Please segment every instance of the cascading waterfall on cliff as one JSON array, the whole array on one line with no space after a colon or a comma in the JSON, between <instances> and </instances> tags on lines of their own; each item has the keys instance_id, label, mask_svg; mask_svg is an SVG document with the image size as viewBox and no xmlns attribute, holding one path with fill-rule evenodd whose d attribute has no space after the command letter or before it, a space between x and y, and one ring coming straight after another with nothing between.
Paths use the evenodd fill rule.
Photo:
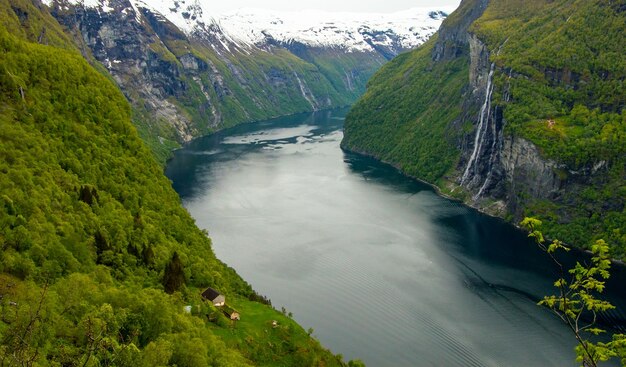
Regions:
<instances>
[{"instance_id":1,"label":"cascading waterfall on cliff","mask_svg":"<svg viewBox=\"0 0 626 367\"><path fill-rule=\"evenodd\" d=\"M473 167L475 169L478 158L483 145L484 137L488 129L487 123L489 119L491 111L491 100L493 89L493 85L492 81L495 69L495 63L492 63L489 71L484 102L481 108L479 122L474 141L474 148L471 155L461 180L461 186L465 183L469 175Z\"/></svg>"},{"instance_id":2,"label":"cascading waterfall on cliff","mask_svg":"<svg viewBox=\"0 0 626 367\"><path fill-rule=\"evenodd\" d=\"M474 196L474 200L480 197L491 180L493 163L497 154L496 147L498 140L496 121L494 120L491 125L492 135L493 140L491 146L491 152L488 165L489 169L487 176L483 184L476 195Z\"/></svg>"},{"instance_id":3,"label":"cascading waterfall on cliff","mask_svg":"<svg viewBox=\"0 0 626 367\"><path fill-rule=\"evenodd\" d=\"M484 191L491 181L493 171L492 169L497 153L496 147L498 142L498 133L495 118L492 124L492 133L493 141L491 147L491 153L488 168L489 166L489 171L487 176L483 184L478 192L475 196L475 199L481 196ZM510 101L510 94L508 88L505 88L503 96L503 101L506 102ZM511 78L512 71L510 71L508 76L509 82Z\"/></svg>"},{"instance_id":4,"label":"cascading waterfall on cliff","mask_svg":"<svg viewBox=\"0 0 626 367\"><path fill-rule=\"evenodd\" d=\"M311 106L314 111L318 110L316 106L317 105L317 101L315 101L315 97L310 93L312 98L309 98L309 96L307 96L307 91L305 87L305 85L300 78L296 71L292 71L297 81L302 95L307 101Z\"/></svg>"}]
</instances>

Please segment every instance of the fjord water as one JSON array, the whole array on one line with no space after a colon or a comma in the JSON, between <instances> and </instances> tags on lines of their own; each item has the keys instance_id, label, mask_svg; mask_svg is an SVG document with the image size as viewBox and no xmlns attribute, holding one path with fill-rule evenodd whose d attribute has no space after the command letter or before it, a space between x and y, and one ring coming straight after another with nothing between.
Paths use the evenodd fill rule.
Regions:
<instances>
[{"instance_id":1,"label":"fjord water","mask_svg":"<svg viewBox=\"0 0 626 367\"><path fill-rule=\"evenodd\" d=\"M358 358L370 366L574 366L574 339L552 314L535 304L540 297L553 292L552 281L558 276L550 262L520 231L502 221L483 215L456 202L438 196L431 187L402 176L396 169L361 156L342 152L339 147L345 111L336 110L294 116L241 126L196 140L177 152L168 165L166 173L199 226L209 230L217 256L235 269L260 293L269 297L276 308L285 307L302 326L314 328L314 334L325 346L349 359ZM621 271L614 270L619 283L625 278Z\"/></svg>"}]
</instances>

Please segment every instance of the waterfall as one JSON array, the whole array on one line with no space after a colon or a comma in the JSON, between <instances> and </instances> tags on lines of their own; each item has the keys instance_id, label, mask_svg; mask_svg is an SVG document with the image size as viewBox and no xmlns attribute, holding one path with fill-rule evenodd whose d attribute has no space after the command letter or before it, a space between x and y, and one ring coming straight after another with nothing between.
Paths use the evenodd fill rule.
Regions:
<instances>
[{"instance_id":1,"label":"waterfall","mask_svg":"<svg viewBox=\"0 0 626 367\"><path fill-rule=\"evenodd\" d=\"M354 89L352 83L351 75L348 74L347 71L344 71L345 77L346 77L347 85L348 90L353 91ZM352 72L351 73L352 75Z\"/></svg>"},{"instance_id":2,"label":"waterfall","mask_svg":"<svg viewBox=\"0 0 626 367\"><path fill-rule=\"evenodd\" d=\"M492 124L492 133L493 141L491 147L491 152L488 166L489 170L488 174L483 184L478 192L475 196L475 199L480 197L490 181L492 174L492 169L493 165L496 155L496 145L498 140L497 135L497 130L495 118Z\"/></svg>"},{"instance_id":3,"label":"waterfall","mask_svg":"<svg viewBox=\"0 0 626 367\"><path fill-rule=\"evenodd\" d=\"M304 84L298 75L295 71L293 73L297 81L302 95L307 101L315 112L317 109L316 104L314 104L313 100L307 96L307 91ZM314 98L312 94L311 92L312 97Z\"/></svg>"},{"instance_id":4,"label":"waterfall","mask_svg":"<svg viewBox=\"0 0 626 367\"><path fill-rule=\"evenodd\" d=\"M484 136L488 128L486 123L489 120L491 107L491 98L493 90L493 85L492 80L495 68L495 63L492 63L491 65L486 88L485 99L480 112L479 124L478 125L474 141L474 148L467 165L461 180L461 185L463 185L467 179L472 168L476 166L479 154L483 144Z\"/></svg>"},{"instance_id":5,"label":"waterfall","mask_svg":"<svg viewBox=\"0 0 626 367\"><path fill-rule=\"evenodd\" d=\"M475 199L481 196L485 189L488 185L490 183L493 171L492 168L497 154L496 147L498 140L498 135L496 123L495 118L492 125L492 133L493 139L489 163L489 172L483 184L478 192L475 196ZM503 94L503 100L506 102L510 101L510 94L509 90L510 86L509 84L509 88L505 88ZM508 78L510 82L512 75L512 71L510 69ZM497 106L496 109L497 112Z\"/></svg>"}]
</instances>

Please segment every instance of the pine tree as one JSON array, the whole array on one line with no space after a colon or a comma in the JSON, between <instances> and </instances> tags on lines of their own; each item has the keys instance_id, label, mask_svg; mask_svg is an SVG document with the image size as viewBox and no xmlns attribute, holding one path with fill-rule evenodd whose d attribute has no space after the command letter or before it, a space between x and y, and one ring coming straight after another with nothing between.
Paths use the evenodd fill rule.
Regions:
<instances>
[{"instance_id":1,"label":"pine tree","mask_svg":"<svg viewBox=\"0 0 626 367\"><path fill-rule=\"evenodd\" d=\"M171 294L181 289L182 286L186 284L185 275L183 269L183 265L177 252L174 252L172 258L166 267L163 279L163 284L166 292Z\"/></svg>"}]
</instances>

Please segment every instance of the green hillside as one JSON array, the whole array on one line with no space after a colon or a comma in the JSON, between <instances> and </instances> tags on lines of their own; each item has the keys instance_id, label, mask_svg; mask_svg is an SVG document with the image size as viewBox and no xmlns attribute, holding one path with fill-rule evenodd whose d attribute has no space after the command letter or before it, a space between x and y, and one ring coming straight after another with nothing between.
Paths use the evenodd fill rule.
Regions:
<instances>
[{"instance_id":1,"label":"green hillside","mask_svg":"<svg viewBox=\"0 0 626 367\"><path fill-rule=\"evenodd\" d=\"M0 366L69 366L142 366L342 365L341 361L323 348L292 320L259 301L264 301L232 270L215 258L209 237L197 228L149 151L143 144L131 122L131 109L121 92L104 76L93 69L77 52L30 42L26 39L43 41L39 35L44 31L50 45L68 45L59 27L37 8L30 6L26 17L18 17L6 1L1 1L2 23L0 30L0 238ZM201 301L199 294L207 285L218 289L227 296L228 303L245 312L237 328L211 306ZM272 331L271 319L277 319L282 328ZM21 30L26 20L32 21L25 31ZM192 313L183 311L186 305L192 305ZM232 333L240 334L240 340L231 338Z\"/></svg>"},{"instance_id":2,"label":"green hillside","mask_svg":"<svg viewBox=\"0 0 626 367\"><path fill-rule=\"evenodd\" d=\"M374 155L380 159L398 166L407 174L435 183L440 178L452 167L458 158L458 153L454 148L454 136L456 132L450 130L449 125L461 114L461 99L463 88L467 84L468 59L462 58L443 63L432 63L429 56L438 37L434 37L417 50L398 56L387 64L369 81L367 92L354 106L346 119L342 147Z\"/></svg>"},{"instance_id":3,"label":"green hillside","mask_svg":"<svg viewBox=\"0 0 626 367\"><path fill-rule=\"evenodd\" d=\"M444 21L438 37L413 52L400 56L385 66L371 79L366 93L346 118L344 148L369 154L400 167L407 174L435 183L445 192L470 202L475 192L468 192L458 186L463 170L461 156L469 156L481 103L472 99L469 73L486 73L485 69L470 70L472 66L468 35L475 35L490 53L489 62L495 63L493 110L501 114L504 139L524 138L535 144L544 160L554 160L559 168L555 172L561 183L561 189L548 199L536 197L530 188L533 178L528 177L528 185L504 181L492 200L505 200L507 207L506 218L517 221L526 215L537 215L542 219L548 235L583 247L594 239L603 238L613 245L615 258L626 256L626 84L626 1L590 0L464 0L457 11ZM480 3L489 3L476 21L470 18L471 12L480 9ZM489 206L489 199L481 205Z\"/></svg>"},{"instance_id":4,"label":"green hillside","mask_svg":"<svg viewBox=\"0 0 626 367\"><path fill-rule=\"evenodd\" d=\"M133 120L140 135L163 164L173 148L191 139L242 123L269 119L275 117L350 105L363 93L367 79L387 60L377 52L349 52L340 48L316 48L303 45L283 45L273 41L262 47L243 45L220 38L224 36L221 30L207 30L206 34L186 34L159 14L140 5L136 8L125 0L112 0L107 6L114 11L101 11L96 7L71 4L61 1L51 1L49 10L72 38L83 56L94 66L112 77L129 101L133 109ZM173 1L173 7L192 5ZM17 13L25 8L19 4ZM136 17L127 18L131 12ZM10 0L14 4L21 0Z\"/></svg>"},{"instance_id":5,"label":"green hillside","mask_svg":"<svg viewBox=\"0 0 626 367\"><path fill-rule=\"evenodd\" d=\"M274 117L334 107L351 105L363 92L366 81L380 65L382 57L374 54L342 54L336 51L320 51L305 60L282 48L275 48L270 52L262 50L225 52L219 55L208 45L199 41L190 41L165 37L161 34L159 40L158 57L178 70L181 76L176 76L177 82L188 87L168 99L189 120L195 136L204 135L245 122L266 120ZM170 121L156 118L144 108L145 102L125 82L120 85L130 97L131 103L141 117L135 120L143 140L147 142L162 162L169 156L171 149L180 139ZM191 55L201 62L214 67L216 72L195 74L182 68L180 60ZM361 74L354 76L354 85L346 85L344 70L358 70ZM307 98L302 95L300 82L307 90ZM217 79L224 89L212 88Z\"/></svg>"}]
</instances>

